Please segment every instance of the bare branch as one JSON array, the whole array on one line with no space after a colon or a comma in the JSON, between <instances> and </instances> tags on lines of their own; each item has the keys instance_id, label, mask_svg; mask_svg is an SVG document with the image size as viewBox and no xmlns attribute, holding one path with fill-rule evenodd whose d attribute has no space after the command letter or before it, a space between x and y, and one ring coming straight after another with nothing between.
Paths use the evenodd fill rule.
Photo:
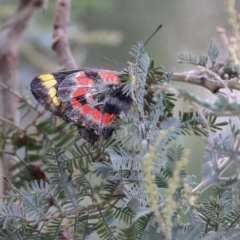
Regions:
<instances>
[{"instance_id":1,"label":"bare branch","mask_svg":"<svg viewBox=\"0 0 240 240\"><path fill-rule=\"evenodd\" d=\"M195 194L199 192L201 193L205 191L207 189L213 185L214 185L214 182L209 180L205 180L201 181L192 191L192 194Z\"/></svg>"},{"instance_id":2,"label":"bare branch","mask_svg":"<svg viewBox=\"0 0 240 240\"><path fill-rule=\"evenodd\" d=\"M0 44L0 79L2 87L5 86L10 86L11 92L5 88L1 90L3 102L2 103L2 114L3 118L16 125L18 125L18 118L17 114L18 102L17 96L12 93L18 92L18 52L19 46L22 36L25 31L29 21L34 13L36 8L41 6L42 0L20 0L16 10L12 17L5 26L6 28L2 33ZM13 164L12 160L9 156L5 154L1 154L2 160L2 168L6 177L10 178L14 173L9 171ZM10 189L5 184L4 189L5 194ZM7 130L8 126L4 125L2 126L3 132ZM8 151L8 145L5 150ZM12 73L10 78L9 73Z\"/></svg>"},{"instance_id":3,"label":"bare branch","mask_svg":"<svg viewBox=\"0 0 240 240\"><path fill-rule=\"evenodd\" d=\"M213 93L217 93L220 89L224 89L227 86L229 89L240 90L240 83L238 79L236 78L232 78L234 79L220 81L218 80L214 80L206 77L202 75L200 77L199 75L188 72L183 72L185 73L174 73L172 80L175 81L189 83L201 86L209 90ZM224 81L224 85L223 83Z\"/></svg>"},{"instance_id":4,"label":"bare branch","mask_svg":"<svg viewBox=\"0 0 240 240\"><path fill-rule=\"evenodd\" d=\"M29 14L29 10L30 9L26 8L21 11L15 16L9 19L5 22L1 24L0 25L0 31L4 30L4 29L9 27L15 24L16 21L22 21L22 19L23 19Z\"/></svg>"},{"instance_id":5,"label":"bare branch","mask_svg":"<svg viewBox=\"0 0 240 240\"><path fill-rule=\"evenodd\" d=\"M49 0L43 0L43 2L42 7L44 13L47 9L49 4Z\"/></svg>"},{"instance_id":6,"label":"bare branch","mask_svg":"<svg viewBox=\"0 0 240 240\"><path fill-rule=\"evenodd\" d=\"M56 51L57 57L58 62L61 68L68 69L76 69L77 67L72 55L70 49L67 37L68 36L67 31L68 25L69 27L70 18L69 14L70 10L70 6L71 0L56 0L55 18L54 23L53 29L53 33L52 48Z\"/></svg>"}]
</instances>

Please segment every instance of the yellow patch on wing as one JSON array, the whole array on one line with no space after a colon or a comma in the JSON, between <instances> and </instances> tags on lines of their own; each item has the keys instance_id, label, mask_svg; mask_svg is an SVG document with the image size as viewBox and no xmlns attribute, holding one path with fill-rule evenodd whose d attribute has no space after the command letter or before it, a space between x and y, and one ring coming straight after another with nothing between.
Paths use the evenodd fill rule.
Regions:
<instances>
[{"instance_id":1,"label":"yellow patch on wing","mask_svg":"<svg viewBox=\"0 0 240 240\"><path fill-rule=\"evenodd\" d=\"M52 100L54 105L56 106L60 106L61 102L58 97L55 96L55 98L54 96Z\"/></svg>"},{"instance_id":2,"label":"yellow patch on wing","mask_svg":"<svg viewBox=\"0 0 240 240\"><path fill-rule=\"evenodd\" d=\"M54 88L50 88L48 91L49 96L53 98L54 97L56 96L57 92L58 91Z\"/></svg>"},{"instance_id":3,"label":"yellow patch on wing","mask_svg":"<svg viewBox=\"0 0 240 240\"><path fill-rule=\"evenodd\" d=\"M43 75L39 75L38 78L43 81L51 80L55 78L54 77L52 74L41 74Z\"/></svg>"},{"instance_id":4,"label":"yellow patch on wing","mask_svg":"<svg viewBox=\"0 0 240 240\"><path fill-rule=\"evenodd\" d=\"M62 103L58 97L57 94L57 90L54 86L57 84L57 80L55 79L54 75L50 74L41 74L43 75L39 75L38 78L40 80L40 84L47 90L47 94L45 96L45 100L47 104L47 106L51 111L56 112L60 111L63 113L65 112L65 108L63 107Z\"/></svg>"},{"instance_id":5,"label":"yellow patch on wing","mask_svg":"<svg viewBox=\"0 0 240 240\"><path fill-rule=\"evenodd\" d=\"M57 81L54 79L46 81L45 81L41 84L45 87L48 88L48 89L52 87L56 84L57 84Z\"/></svg>"}]
</instances>

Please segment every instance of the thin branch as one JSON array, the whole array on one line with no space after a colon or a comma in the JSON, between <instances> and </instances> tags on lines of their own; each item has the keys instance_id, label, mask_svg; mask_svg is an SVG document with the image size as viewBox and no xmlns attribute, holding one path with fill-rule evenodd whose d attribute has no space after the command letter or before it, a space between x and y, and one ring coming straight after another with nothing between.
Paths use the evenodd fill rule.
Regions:
<instances>
[{"instance_id":1,"label":"thin branch","mask_svg":"<svg viewBox=\"0 0 240 240\"><path fill-rule=\"evenodd\" d=\"M20 122L30 113L31 109L32 108L28 108L22 116L21 115Z\"/></svg>"},{"instance_id":2,"label":"thin branch","mask_svg":"<svg viewBox=\"0 0 240 240\"><path fill-rule=\"evenodd\" d=\"M231 111L215 112L209 111L205 113L209 116L222 117L235 117L239 115L240 115L240 111Z\"/></svg>"},{"instance_id":3,"label":"thin branch","mask_svg":"<svg viewBox=\"0 0 240 240\"><path fill-rule=\"evenodd\" d=\"M222 163L219 165L219 169L218 178L220 181L224 179L221 176L230 166L233 162L233 160L229 157L225 157L227 158L224 158ZM210 180L212 179L208 179L206 180L202 180L202 182L197 186L193 189L192 193L195 194L198 192L202 192L201 193L210 187L214 184L217 183ZM221 159L217 160L220 161L220 160Z\"/></svg>"},{"instance_id":4,"label":"thin branch","mask_svg":"<svg viewBox=\"0 0 240 240\"><path fill-rule=\"evenodd\" d=\"M21 96L13 90L8 87L4 84L0 82L0 87L1 87L5 90L12 94L13 96L17 98L21 101L25 100L24 101L24 103L25 103L34 110L38 112L39 111L35 108L37 107L31 104L31 103L26 100Z\"/></svg>"},{"instance_id":5,"label":"thin branch","mask_svg":"<svg viewBox=\"0 0 240 240\"><path fill-rule=\"evenodd\" d=\"M223 81L215 80L211 79L205 76L201 75L200 76L191 72L186 72L182 73L174 73L173 76L172 80L174 81L181 82L190 83L196 85L201 86L207 89L213 93L215 93L219 92L220 89L223 89L227 87L230 89L236 90L240 90L240 83L238 79L236 78L235 78L228 80L221 80Z\"/></svg>"},{"instance_id":6,"label":"thin branch","mask_svg":"<svg viewBox=\"0 0 240 240\"><path fill-rule=\"evenodd\" d=\"M51 142L51 144L54 144L55 143L53 139L48 135L50 134L47 134L42 128L41 131L40 131L47 140ZM38 129L37 125L32 123L32 124L28 126L28 127L32 125L33 126L37 128L35 129Z\"/></svg>"},{"instance_id":7,"label":"thin branch","mask_svg":"<svg viewBox=\"0 0 240 240\"><path fill-rule=\"evenodd\" d=\"M0 153L2 153L10 155L14 155L16 153L13 152L0 150Z\"/></svg>"},{"instance_id":8,"label":"thin branch","mask_svg":"<svg viewBox=\"0 0 240 240\"><path fill-rule=\"evenodd\" d=\"M236 116L240 115L240 110L238 109L234 110L227 110L219 112L214 112L216 111L209 110L209 107L205 105L207 104L202 104L196 101L198 105L205 107L205 109L208 109L208 111L206 111L206 115L208 116L225 117L229 117ZM182 96L180 92L177 88L172 87L166 83L161 86L158 86L159 91L161 91L163 90L167 92L168 93L174 94L177 98L180 98ZM188 100L190 103L194 101L191 100ZM183 98L185 98L184 95Z\"/></svg>"},{"instance_id":9,"label":"thin branch","mask_svg":"<svg viewBox=\"0 0 240 240\"><path fill-rule=\"evenodd\" d=\"M55 18L54 22L53 33L52 48L56 51L57 57L58 62L61 68L66 69L76 69L77 67L72 55L70 49L67 37L68 36L67 29L69 25L70 21L70 6L71 0L56 0Z\"/></svg>"},{"instance_id":10,"label":"thin branch","mask_svg":"<svg viewBox=\"0 0 240 240\"><path fill-rule=\"evenodd\" d=\"M43 4L42 7L44 13L47 9L49 4L49 0L43 0Z\"/></svg>"},{"instance_id":11,"label":"thin branch","mask_svg":"<svg viewBox=\"0 0 240 240\"><path fill-rule=\"evenodd\" d=\"M23 131L25 130L13 122L5 118L1 117L0 116L0 121L8 124L16 128L21 131Z\"/></svg>"},{"instance_id":12,"label":"thin branch","mask_svg":"<svg viewBox=\"0 0 240 240\"><path fill-rule=\"evenodd\" d=\"M210 187L215 183L209 180L204 180L197 185L199 186L197 186L193 189L192 194L195 194L199 192L201 193Z\"/></svg>"},{"instance_id":13,"label":"thin branch","mask_svg":"<svg viewBox=\"0 0 240 240\"><path fill-rule=\"evenodd\" d=\"M0 31L4 30L5 29L15 25L17 21L18 22L22 22L24 21L25 23L25 19L28 18L29 14L31 14L32 8L32 4L34 5L34 1L32 1L32 3L27 5L26 6L26 7L20 9L22 10L18 11L18 14L15 14L9 19L5 22L1 24L0 25Z\"/></svg>"},{"instance_id":14,"label":"thin branch","mask_svg":"<svg viewBox=\"0 0 240 240\"><path fill-rule=\"evenodd\" d=\"M221 174L225 172L225 171L230 165L233 161L232 160L230 157L226 157L226 159L225 157L223 161L219 166L219 170L221 173Z\"/></svg>"},{"instance_id":15,"label":"thin branch","mask_svg":"<svg viewBox=\"0 0 240 240\"><path fill-rule=\"evenodd\" d=\"M220 174L220 176L224 173L233 162L233 160L229 157L225 157L219 166ZM239 151L240 142L240 138L239 134L236 138L236 140L234 144L234 151Z\"/></svg>"},{"instance_id":16,"label":"thin branch","mask_svg":"<svg viewBox=\"0 0 240 240\"><path fill-rule=\"evenodd\" d=\"M223 159L217 159L216 153L214 153L214 157L215 165L218 166L215 170L214 176L210 177L212 178L202 180L200 184L193 189L192 193L195 194L198 192L203 192L214 184L216 184L216 181L213 181L214 178L220 180L221 175L227 170L234 160L229 157L227 157ZM178 90L169 86L169 85L166 84L161 86L160 90L164 90L169 93L172 93L179 97L179 93L180 94ZM240 137L237 137L234 147L235 151L237 151L239 150L240 142ZM225 111L223 114L222 112L219 114L224 115L225 113L227 117L228 116L232 115L232 112L230 111ZM208 135L210 138L211 145L213 144L212 139L210 132L211 131L208 131ZM226 88L225 84L218 80L222 85L223 88ZM212 113L211 111L211 115L217 115L220 113ZM206 124L207 124L205 117L204 118L202 114L201 118L205 120ZM197 108L194 104L195 108L196 110ZM235 111L235 113L234 116L236 113Z\"/></svg>"},{"instance_id":17,"label":"thin branch","mask_svg":"<svg viewBox=\"0 0 240 240\"><path fill-rule=\"evenodd\" d=\"M104 224L108 230L108 232L112 233L111 234L112 239L116 239L114 236L114 234L108 223L105 218L102 212L101 207L98 207L98 210L100 214L101 218L104 223Z\"/></svg>"},{"instance_id":18,"label":"thin branch","mask_svg":"<svg viewBox=\"0 0 240 240\"><path fill-rule=\"evenodd\" d=\"M2 114L3 118L16 125L18 124L18 112L17 108L19 104L18 97L16 93L18 89L18 57L19 45L30 20L34 13L36 9L41 6L42 2L41 0L20 0L17 7L15 12L11 18L5 26L5 31L3 31L0 41L0 78L2 89L1 88L2 99L4 99L4 102L2 102ZM8 169L10 169L14 163L9 157L8 155L1 153L2 161L2 168L6 177L10 178L14 173ZM5 194L9 190L9 186L5 185L4 190ZM2 128L3 132L6 132L7 126L3 125ZM9 151L8 147L7 145L5 151ZM11 86L11 91L7 86ZM11 78L9 77L9 73L11 73Z\"/></svg>"},{"instance_id":19,"label":"thin branch","mask_svg":"<svg viewBox=\"0 0 240 240\"><path fill-rule=\"evenodd\" d=\"M201 110L200 112L198 108L195 104L191 103L191 104L196 111L202 119L204 121L206 130L207 130L207 134L209 141L210 145L209 148L211 149L213 147L214 143L212 133L208 122L205 116ZM218 171L218 162L216 150L212 149L213 158L213 162L217 171Z\"/></svg>"},{"instance_id":20,"label":"thin branch","mask_svg":"<svg viewBox=\"0 0 240 240\"><path fill-rule=\"evenodd\" d=\"M43 112L38 112L32 121L27 125L25 127L23 130L25 132L32 126L38 127L36 125L36 123L41 116L45 114L44 113L47 111L45 110L41 111Z\"/></svg>"},{"instance_id":21,"label":"thin branch","mask_svg":"<svg viewBox=\"0 0 240 240\"><path fill-rule=\"evenodd\" d=\"M225 81L219 76L214 72L209 69L205 68L202 68L206 71L205 72L213 76L215 79L220 81L225 87L227 93L229 97L230 100L231 98L232 102L233 103L237 104L238 102L237 103L237 98L235 94L232 92L231 91L228 86L227 83L228 81L225 80ZM240 121L240 117L239 115L237 116L238 120L238 129L239 127Z\"/></svg>"}]
</instances>

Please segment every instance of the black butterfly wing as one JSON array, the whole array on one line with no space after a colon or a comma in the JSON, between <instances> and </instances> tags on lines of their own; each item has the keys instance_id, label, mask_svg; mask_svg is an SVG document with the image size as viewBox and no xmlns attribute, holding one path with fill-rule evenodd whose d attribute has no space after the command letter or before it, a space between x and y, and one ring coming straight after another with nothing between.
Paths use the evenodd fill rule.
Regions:
<instances>
[{"instance_id":1,"label":"black butterfly wing","mask_svg":"<svg viewBox=\"0 0 240 240\"><path fill-rule=\"evenodd\" d=\"M84 69L47 74L40 75L34 78L31 83L31 90L37 101L46 109L65 120L67 122L71 122L77 126L79 134L87 141L93 145L101 134L106 140L111 136L114 129L109 126L122 112L127 113L133 100L129 97L122 93L121 81L118 72L100 69L90 69Z\"/></svg>"}]
</instances>

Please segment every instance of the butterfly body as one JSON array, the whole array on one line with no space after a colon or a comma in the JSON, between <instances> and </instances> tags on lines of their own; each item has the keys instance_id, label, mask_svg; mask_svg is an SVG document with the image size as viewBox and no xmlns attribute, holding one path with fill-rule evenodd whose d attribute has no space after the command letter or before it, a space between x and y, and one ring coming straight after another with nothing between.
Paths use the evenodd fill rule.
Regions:
<instances>
[{"instance_id":1,"label":"butterfly body","mask_svg":"<svg viewBox=\"0 0 240 240\"><path fill-rule=\"evenodd\" d=\"M129 110L132 103L132 100L130 96L126 96L122 91L120 76L119 72L104 69L86 68L77 70L60 72L40 75L34 78L31 83L31 90L35 98L43 107L62 119L67 122L71 122L77 126L79 134L87 141L93 145L101 135L104 139L108 139L111 136L114 129L108 125L118 118L121 113L127 113Z\"/></svg>"}]
</instances>

